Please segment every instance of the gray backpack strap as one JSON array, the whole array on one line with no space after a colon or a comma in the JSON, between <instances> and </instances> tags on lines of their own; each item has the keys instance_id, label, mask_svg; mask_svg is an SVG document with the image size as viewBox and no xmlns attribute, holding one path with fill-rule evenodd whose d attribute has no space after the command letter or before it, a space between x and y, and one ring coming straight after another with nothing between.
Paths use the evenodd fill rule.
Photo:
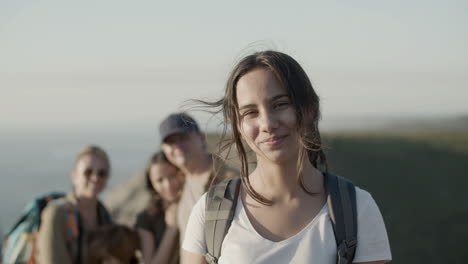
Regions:
<instances>
[{"instance_id":1,"label":"gray backpack strap","mask_svg":"<svg viewBox=\"0 0 468 264\"><path fill-rule=\"evenodd\" d=\"M205 237L207 249L207 254L204 256L209 264L216 264L221 254L221 248L224 238L228 231L233 219L236 207L240 186L240 179L234 179L225 181L213 186L208 190L206 198L205 223Z\"/></svg>"},{"instance_id":2,"label":"gray backpack strap","mask_svg":"<svg viewBox=\"0 0 468 264\"><path fill-rule=\"evenodd\" d=\"M357 220L356 197L355 187L352 182L344 178L327 173L324 173L325 179L325 184L328 195L327 199L329 212L334 232L337 245L337 264L351 264L354 258L357 242Z\"/></svg>"}]
</instances>

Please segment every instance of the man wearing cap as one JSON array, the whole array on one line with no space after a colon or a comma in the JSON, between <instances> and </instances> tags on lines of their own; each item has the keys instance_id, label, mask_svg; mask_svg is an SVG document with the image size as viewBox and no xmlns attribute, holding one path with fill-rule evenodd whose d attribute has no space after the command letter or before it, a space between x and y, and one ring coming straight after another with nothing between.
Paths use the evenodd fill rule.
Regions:
<instances>
[{"instance_id":1,"label":"man wearing cap","mask_svg":"<svg viewBox=\"0 0 468 264\"><path fill-rule=\"evenodd\" d=\"M176 113L168 116L160 123L161 147L167 158L172 164L178 167L185 176L185 181L178 207L178 213L177 220L180 233L180 240L182 244L186 226L192 209L195 204L202 195L206 192L212 181L215 183L227 178L233 178L238 176L238 172L225 166L223 162L215 158L207 151L207 147L205 134L200 131L197 123L192 117L185 113Z\"/></svg>"}]
</instances>

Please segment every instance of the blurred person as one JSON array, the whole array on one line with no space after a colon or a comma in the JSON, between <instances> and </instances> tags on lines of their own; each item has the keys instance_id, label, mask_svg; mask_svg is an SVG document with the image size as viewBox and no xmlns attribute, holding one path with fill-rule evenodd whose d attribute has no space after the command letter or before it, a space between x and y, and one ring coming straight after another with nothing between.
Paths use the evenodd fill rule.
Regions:
<instances>
[{"instance_id":1,"label":"blurred person","mask_svg":"<svg viewBox=\"0 0 468 264\"><path fill-rule=\"evenodd\" d=\"M204 194L212 182L218 182L226 178L234 178L238 176L238 172L227 166L221 161L208 152L205 134L201 132L197 123L191 116L185 113L173 113L166 117L160 124L159 128L161 140L161 148L168 160L178 168L184 174L185 182L180 199L177 212L177 224L179 228L181 241L183 241L186 227L190 213L197 200Z\"/></svg>"},{"instance_id":2,"label":"blurred person","mask_svg":"<svg viewBox=\"0 0 468 264\"><path fill-rule=\"evenodd\" d=\"M145 210L138 215L135 227L139 232L141 239L143 258L146 263L152 263L156 264L161 263L174 264L179 263L179 255L180 250L179 235L176 218L177 212L177 203L180 197L183 184L183 177L179 169L168 161L163 152L157 152L151 158L146 168L145 172L146 188L151 193L151 198Z\"/></svg>"},{"instance_id":3,"label":"blurred person","mask_svg":"<svg viewBox=\"0 0 468 264\"><path fill-rule=\"evenodd\" d=\"M125 226L112 224L100 227L90 232L87 239L88 253L88 259L87 264L137 264L141 262L139 257L140 243L139 237L137 232Z\"/></svg>"},{"instance_id":4,"label":"blurred person","mask_svg":"<svg viewBox=\"0 0 468 264\"><path fill-rule=\"evenodd\" d=\"M106 187L110 174L111 167L109 158L105 151L100 147L91 145L84 148L77 156L73 170L71 174L71 179L73 186L73 190L63 198L50 202L41 214L41 223L36 243L38 252L36 256L38 263L57 264L79 264L86 263L86 237L89 231L93 230L100 226L111 223L110 215L102 203L98 200L98 196Z\"/></svg>"},{"instance_id":5,"label":"blurred person","mask_svg":"<svg viewBox=\"0 0 468 264\"><path fill-rule=\"evenodd\" d=\"M319 99L305 71L291 56L275 51L265 51L252 54L244 58L235 66L228 79L224 96L221 100L207 105L220 107L224 114L225 124L232 133L232 139L227 145L235 145L242 163L241 180L233 180L210 188L208 195L202 196L193 209L187 227L181 260L183 264L218 263L266 263L270 264L299 263L341 264L348 263L384 263L391 260L390 246L382 216L372 196L343 178L328 173L326 158L322 146L318 125L320 114ZM217 215L220 210L211 206L217 202L213 197L223 202L229 198L231 203L222 213L233 213L232 218ZM256 168L249 173L246 147L256 154ZM210 225L223 224L222 236L212 235ZM232 197L224 196L230 185L236 187ZM345 240L337 239L344 234ZM221 193L221 197L212 194ZM339 224L341 219L345 224ZM324 171L319 170L319 165Z\"/></svg>"}]
</instances>

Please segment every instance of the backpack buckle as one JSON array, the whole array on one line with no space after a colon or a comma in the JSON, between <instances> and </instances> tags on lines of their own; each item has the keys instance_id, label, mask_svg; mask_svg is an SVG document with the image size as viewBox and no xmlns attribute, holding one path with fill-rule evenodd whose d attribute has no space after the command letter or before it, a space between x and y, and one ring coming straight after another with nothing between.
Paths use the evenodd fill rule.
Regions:
<instances>
[{"instance_id":1,"label":"backpack buckle","mask_svg":"<svg viewBox=\"0 0 468 264\"><path fill-rule=\"evenodd\" d=\"M338 256L337 263L340 264L347 264L352 263L353 257L354 259L354 254L357 243L357 239L352 239L350 240L343 240L338 247Z\"/></svg>"},{"instance_id":2,"label":"backpack buckle","mask_svg":"<svg viewBox=\"0 0 468 264\"><path fill-rule=\"evenodd\" d=\"M209 253L208 253L206 254L205 255L205 260L206 260L208 264L216 264L218 263L218 259Z\"/></svg>"}]
</instances>

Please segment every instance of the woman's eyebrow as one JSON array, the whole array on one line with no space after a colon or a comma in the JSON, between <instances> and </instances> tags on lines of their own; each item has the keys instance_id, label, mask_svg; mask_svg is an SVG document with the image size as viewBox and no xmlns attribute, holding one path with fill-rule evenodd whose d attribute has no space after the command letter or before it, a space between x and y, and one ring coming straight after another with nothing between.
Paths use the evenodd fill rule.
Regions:
<instances>
[{"instance_id":1,"label":"woman's eyebrow","mask_svg":"<svg viewBox=\"0 0 468 264\"><path fill-rule=\"evenodd\" d=\"M245 109L255 107L255 104L249 104L239 107L239 111Z\"/></svg>"},{"instance_id":2,"label":"woman's eyebrow","mask_svg":"<svg viewBox=\"0 0 468 264\"><path fill-rule=\"evenodd\" d=\"M290 98L288 94L278 94L280 95L273 96L273 97L268 100L271 101L275 101L284 97ZM239 111L244 109L251 108L255 107L257 105L253 104L249 104L239 107Z\"/></svg>"},{"instance_id":3,"label":"woman's eyebrow","mask_svg":"<svg viewBox=\"0 0 468 264\"><path fill-rule=\"evenodd\" d=\"M285 97L289 98L289 95L287 94L281 94L277 95L271 98L270 101L274 101L282 98Z\"/></svg>"}]
</instances>

